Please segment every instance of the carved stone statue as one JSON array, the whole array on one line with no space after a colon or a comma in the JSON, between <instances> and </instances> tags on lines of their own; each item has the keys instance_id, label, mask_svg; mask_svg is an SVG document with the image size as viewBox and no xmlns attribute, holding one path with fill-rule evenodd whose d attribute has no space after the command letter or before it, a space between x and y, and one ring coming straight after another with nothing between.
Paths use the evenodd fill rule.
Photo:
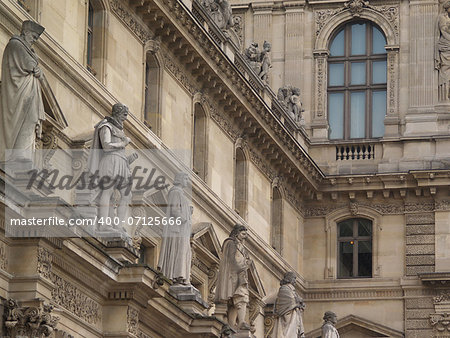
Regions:
<instances>
[{"instance_id":1,"label":"carved stone statue","mask_svg":"<svg viewBox=\"0 0 450 338\"><path fill-rule=\"evenodd\" d=\"M324 323L322 326L322 338L339 338L339 335L338 331L335 327L335 326L337 322L337 317L335 313L331 311L326 311L323 318L324 319Z\"/></svg>"},{"instance_id":2,"label":"carved stone statue","mask_svg":"<svg viewBox=\"0 0 450 338\"><path fill-rule=\"evenodd\" d=\"M271 49L271 45L268 41L264 41L263 48L263 52L262 50L260 58L261 60L261 70L259 74L259 77L265 82L269 81L268 80L268 73L270 68L272 67L271 62L270 53Z\"/></svg>"},{"instance_id":3,"label":"carved stone statue","mask_svg":"<svg viewBox=\"0 0 450 338\"><path fill-rule=\"evenodd\" d=\"M123 123L127 118L129 112L128 107L120 103L112 105L112 116L104 119L96 125L91 150L88 161L88 171L92 174L97 174L99 178L97 192L94 198L98 203L98 218L99 230L104 231L126 231L115 222L106 220L109 218L113 219L116 215L121 220L125 220L128 214L129 204L131 201L131 177L130 164L138 157L135 153L128 157L125 154L125 147L129 144L130 140L125 134L123 130ZM114 212L114 205L111 201L114 191L119 191L120 197L118 202L117 215Z\"/></svg>"},{"instance_id":4,"label":"carved stone statue","mask_svg":"<svg viewBox=\"0 0 450 338\"><path fill-rule=\"evenodd\" d=\"M208 11L211 17L220 29L226 30L233 26L234 23L232 15L232 11L231 6L228 0L203 0L202 3L203 7Z\"/></svg>"},{"instance_id":5,"label":"carved stone statue","mask_svg":"<svg viewBox=\"0 0 450 338\"><path fill-rule=\"evenodd\" d=\"M288 113L294 120L295 122L300 123L302 116L302 112L304 111L302 107L302 103L300 99L300 89L289 85L279 88L277 96L280 101Z\"/></svg>"},{"instance_id":6,"label":"carved stone statue","mask_svg":"<svg viewBox=\"0 0 450 338\"><path fill-rule=\"evenodd\" d=\"M192 228L192 223L191 218L193 210L185 190L189 184L189 176L185 173L179 173L175 175L174 186L169 190L167 211L166 214L168 222L163 229L162 240L162 244L159 258L158 267L165 276L170 279L176 284L181 284L190 285L191 258L192 256L191 251L190 240Z\"/></svg>"},{"instance_id":7,"label":"carved stone statue","mask_svg":"<svg viewBox=\"0 0 450 338\"><path fill-rule=\"evenodd\" d=\"M295 286L296 276L294 272L287 272L284 276L280 283L280 286L274 308L274 313L277 318L274 330L274 338L305 338L302 316L302 312L306 308L304 303L295 290Z\"/></svg>"},{"instance_id":8,"label":"carved stone statue","mask_svg":"<svg viewBox=\"0 0 450 338\"><path fill-rule=\"evenodd\" d=\"M225 326L224 324L220 333L220 338L233 338L233 334L234 332L229 325L225 324Z\"/></svg>"},{"instance_id":9,"label":"carved stone statue","mask_svg":"<svg viewBox=\"0 0 450 338\"><path fill-rule=\"evenodd\" d=\"M248 271L251 261L244 246L244 242L247 237L247 227L236 223L228 238L223 242L222 254L219 269L216 291L216 303L228 303L227 313L229 325L237 330L242 329L246 330L250 328L249 324L245 321L246 312L249 301L248 276Z\"/></svg>"},{"instance_id":10,"label":"carved stone statue","mask_svg":"<svg viewBox=\"0 0 450 338\"><path fill-rule=\"evenodd\" d=\"M263 45L263 51L260 51L258 47L258 43L254 42L247 48L244 52L245 57L250 66L258 76L260 78L265 82L269 81L268 80L268 73L270 68L272 67L271 62L270 53L271 49L271 45L269 42L265 41Z\"/></svg>"},{"instance_id":11,"label":"carved stone statue","mask_svg":"<svg viewBox=\"0 0 450 338\"><path fill-rule=\"evenodd\" d=\"M435 50L435 67L439 72L439 86L444 89L445 93L440 93L441 99L449 99L449 95L450 65L450 1L448 1L443 4L444 12L439 16L436 27L436 35L438 39L436 43Z\"/></svg>"},{"instance_id":12,"label":"carved stone statue","mask_svg":"<svg viewBox=\"0 0 450 338\"><path fill-rule=\"evenodd\" d=\"M246 59L250 66L255 72L257 74L259 74L261 70L260 54L261 54L258 48L258 43L254 42L252 43L251 43L249 47L245 49L244 54Z\"/></svg>"},{"instance_id":13,"label":"carved stone statue","mask_svg":"<svg viewBox=\"0 0 450 338\"><path fill-rule=\"evenodd\" d=\"M40 80L42 72L39 66L38 57L31 46L39 39L45 28L35 22L27 20L23 22L20 36L13 36L9 41L3 53L2 68L1 108L0 125L0 162L5 159L5 149L14 149L12 157L17 160L26 160L31 161L35 145L36 136L41 137L41 124L45 117L41 91Z\"/></svg>"}]
</instances>

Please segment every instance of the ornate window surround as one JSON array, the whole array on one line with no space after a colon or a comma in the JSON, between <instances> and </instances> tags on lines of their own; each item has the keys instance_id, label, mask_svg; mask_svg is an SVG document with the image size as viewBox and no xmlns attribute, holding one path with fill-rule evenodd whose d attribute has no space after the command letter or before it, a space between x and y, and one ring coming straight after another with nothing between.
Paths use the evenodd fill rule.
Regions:
<instances>
[{"instance_id":1,"label":"ornate window surround","mask_svg":"<svg viewBox=\"0 0 450 338\"><path fill-rule=\"evenodd\" d=\"M234 154L233 159L234 163L233 168L233 178L234 182L233 187L233 206L234 210L238 213L243 220L247 221L248 207L248 191L249 187L248 182L249 169L249 165L251 157L246 141L242 138L238 138L235 143ZM236 168L237 160L237 153L238 149L243 153L245 160L245 165L244 169L245 175L244 179L243 194L244 203L243 208L243 215L239 214L237 209L236 192L236 184L237 166Z\"/></svg>"},{"instance_id":2,"label":"ornate window surround","mask_svg":"<svg viewBox=\"0 0 450 338\"><path fill-rule=\"evenodd\" d=\"M349 9L339 9L332 12L331 17L327 18L326 21L321 28L317 28L317 33L313 52L314 60L314 73L315 85L314 92L315 96L314 109L314 113L312 117L312 139L319 141L328 141L327 93L327 76L329 49L329 44L334 32L342 25L356 18L360 20L367 20L376 24L382 29L387 41L386 49L387 53L387 114L385 120L385 137L399 136L398 120L399 121L398 103L399 81L399 40L397 23L385 15L387 11L381 7L370 6L363 8L356 14ZM320 16L316 14L316 26L319 26L318 18ZM397 9L396 13L398 14L398 7L392 6Z\"/></svg>"},{"instance_id":3,"label":"ornate window surround","mask_svg":"<svg viewBox=\"0 0 450 338\"><path fill-rule=\"evenodd\" d=\"M372 235L372 263L373 271L372 278L380 277L381 267L378 262L379 252L379 244L380 232L382 231L381 222L381 214L371 208L359 205L353 205L352 202L348 208L341 208L334 211L327 215L325 219L326 252L325 271L325 279L337 279L337 262L338 258L337 235L337 224L344 220L352 218L366 218L372 221L373 232Z\"/></svg>"}]
</instances>

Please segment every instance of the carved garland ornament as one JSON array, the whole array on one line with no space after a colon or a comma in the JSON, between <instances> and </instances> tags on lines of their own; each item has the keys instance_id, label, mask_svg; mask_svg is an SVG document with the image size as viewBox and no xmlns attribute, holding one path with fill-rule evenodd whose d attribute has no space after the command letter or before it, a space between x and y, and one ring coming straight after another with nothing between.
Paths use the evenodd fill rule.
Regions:
<instances>
[{"instance_id":1,"label":"carved garland ornament","mask_svg":"<svg viewBox=\"0 0 450 338\"><path fill-rule=\"evenodd\" d=\"M399 10L398 6L394 5L374 6L369 4L369 1L357 0L349 0L342 8L334 9L328 9L315 11L315 15L316 37L319 35L322 29L329 20L334 16L344 11L350 11L354 17L358 17L362 12L365 8L373 10L385 17L387 21L391 23L394 33L397 38L399 37Z\"/></svg>"},{"instance_id":2,"label":"carved garland ornament","mask_svg":"<svg viewBox=\"0 0 450 338\"><path fill-rule=\"evenodd\" d=\"M134 335L138 335L139 331L139 311L136 309L132 307L128 307L127 312L127 324L128 332Z\"/></svg>"},{"instance_id":3,"label":"carved garland ornament","mask_svg":"<svg viewBox=\"0 0 450 338\"><path fill-rule=\"evenodd\" d=\"M40 275L45 278L50 279L51 279L52 271L52 256L50 252L46 249L40 246L37 250L37 270Z\"/></svg>"}]
</instances>

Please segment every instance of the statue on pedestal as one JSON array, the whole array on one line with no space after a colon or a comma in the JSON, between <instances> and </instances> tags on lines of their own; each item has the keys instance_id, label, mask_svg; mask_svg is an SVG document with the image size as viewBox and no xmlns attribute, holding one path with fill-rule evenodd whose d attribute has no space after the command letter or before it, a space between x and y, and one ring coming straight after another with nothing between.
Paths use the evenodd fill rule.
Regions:
<instances>
[{"instance_id":1,"label":"statue on pedestal","mask_svg":"<svg viewBox=\"0 0 450 338\"><path fill-rule=\"evenodd\" d=\"M278 89L277 97L280 101L288 113L296 123L300 123L302 119L302 113L304 110L302 107L302 103L300 99L300 89L289 85L282 87Z\"/></svg>"},{"instance_id":2,"label":"statue on pedestal","mask_svg":"<svg viewBox=\"0 0 450 338\"><path fill-rule=\"evenodd\" d=\"M443 5L444 12L439 16L436 27L436 36L438 39L436 43L435 50L435 67L439 72L439 95L440 99L445 100L450 99L449 94L450 86L449 88L450 72L450 1L446 1Z\"/></svg>"},{"instance_id":3,"label":"statue on pedestal","mask_svg":"<svg viewBox=\"0 0 450 338\"><path fill-rule=\"evenodd\" d=\"M280 283L280 288L275 302L274 313L277 318L274 330L274 338L305 338L302 314L305 308L305 304L295 290L295 286L296 276L294 272L287 272L284 276Z\"/></svg>"},{"instance_id":4,"label":"statue on pedestal","mask_svg":"<svg viewBox=\"0 0 450 338\"><path fill-rule=\"evenodd\" d=\"M335 326L337 322L337 317L335 313L331 311L326 311L323 318L324 319L324 323L322 327L322 338L339 338L339 334L337 328L336 330Z\"/></svg>"},{"instance_id":5,"label":"statue on pedestal","mask_svg":"<svg viewBox=\"0 0 450 338\"><path fill-rule=\"evenodd\" d=\"M159 258L158 267L165 276L170 279L176 284L190 285L191 258L192 256L190 242L192 227L191 217L193 212L193 208L184 189L189 186L189 176L185 173L179 173L175 175L174 186L169 190L167 212L166 211L167 222L163 229L161 250Z\"/></svg>"},{"instance_id":6,"label":"statue on pedestal","mask_svg":"<svg viewBox=\"0 0 450 338\"><path fill-rule=\"evenodd\" d=\"M2 68L1 106L0 129L0 161L6 160L5 149L13 149L12 158L16 160L32 161L36 137L41 137L42 129L41 124L45 117L40 82L40 78L43 74L39 66L39 60L32 46L39 38L45 28L29 19L23 22L20 36L13 36L9 41L3 53Z\"/></svg>"},{"instance_id":7,"label":"statue on pedestal","mask_svg":"<svg viewBox=\"0 0 450 338\"><path fill-rule=\"evenodd\" d=\"M243 244L248 235L246 227L237 223L231 232L229 237L224 241L223 245L216 290L216 303L226 303L228 306L227 314L229 326L239 330L241 329L246 330L250 328L245 318L247 308L249 301L248 276L248 271L251 261Z\"/></svg>"},{"instance_id":8,"label":"statue on pedestal","mask_svg":"<svg viewBox=\"0 0 450 338\"><path fill-rule=\"evenodd\" d=\"M268 73L270 68L272 67L270 53L271 49L271 45L268 41L264 41L263 47L263 51L262 51L260 56L261 62L261 70L258 76L262 79L261 80L267 83L268 81Z\"/></svg>"},{"instance_id":9,"label":"statue on pedestal","mask_svg":"<svg viewBox=\"0 0 450 338\"><path fill-rule=\"evenodd\" d=\"M226 30L233 26L234 22L233 23L232 11L231 6L228 0L203 0L202 3L203 7L208 11L212 19L217 25L221 30Z\"/></svg>"},{"instance_id":10,"label":"statue on pedestal","mask_svg":"<svg viewBox=\"0 0 450 338\"><path fill-rule=\"evenodd\" d=\"M122 221L127 219L129 205L131 201L131 175L130 164L137 158L137 154L135 153L128 157L125 154L125 148L130 142L130 138L126 137L123 128L123 124L127 117L129 112L128 107L120 103L115 103L112 108L112 116L104 119L96 125L91 150L88 161L88 170L91 174L98 175L99 178L97 191L94 198L98 203L98 221L100 231L114 231L127 232L120 225ZM120 198L118 202L117 215L114 212L114 204L112 201L114 191L119 191ZM118 223L113 220L116 215L120 221Z\"/></svg>"}]
</instances>

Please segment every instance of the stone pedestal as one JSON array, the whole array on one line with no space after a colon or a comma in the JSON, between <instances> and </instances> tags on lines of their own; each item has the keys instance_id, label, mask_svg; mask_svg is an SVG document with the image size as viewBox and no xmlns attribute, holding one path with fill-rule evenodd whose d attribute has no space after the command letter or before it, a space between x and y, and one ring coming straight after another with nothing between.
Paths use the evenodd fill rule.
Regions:
<instances>
[{"instance_id":1,"label":"stone pedestal","mask_svg":"<svg viewBox=\"0 0 450 338\"><path fill-rule=\"evenodd\" d=\"M216 303L215 306L214 316L215 316L219 319L225 322L228 322L227 317L227 311L228 307L226 303Z\"/></svg>"},{"instance_id":2,"label":"stone pedestal","mask_svg":"<svg viewBox=\"0 0 450 338\"><path fill-rule=\"evenodd\" d=\"M236 333L234 335L235 338L254 338L253 334L249 331L251 330L245 330L241 329Z\"/></svg>"},{"instance_id":3,"label":"stone pedestal","mask_svg":"<svg viewBox=\"0 0 450 338\"><path fill-rule=\"evenodd\" d=\"M133 244L130 237L126 234L120 232L116 232L110 231L111 236L109 238L104 231L102 236L98 235L101 232L97 232L98 237L96 238L106 246L105 251L112 257L116 259L121 262L136 263L139 256L139 252L137 248L133 247Z\"/></svg>"},{"instance_id":4,"label":"stone pedestal","mask_svg":"<svg viewBox=\"0 0 450 338\"><path fill-rule=\"evenodd\" d=\"M209 307L208 303L203 300L200 293L198 289L197 289L191 285L186 285L176 284L169 287L169 292L172 296L178 300L178 305L185 311L189 313L199 314L203 315L208 308Z\"/></svg>"}]
</instances>

